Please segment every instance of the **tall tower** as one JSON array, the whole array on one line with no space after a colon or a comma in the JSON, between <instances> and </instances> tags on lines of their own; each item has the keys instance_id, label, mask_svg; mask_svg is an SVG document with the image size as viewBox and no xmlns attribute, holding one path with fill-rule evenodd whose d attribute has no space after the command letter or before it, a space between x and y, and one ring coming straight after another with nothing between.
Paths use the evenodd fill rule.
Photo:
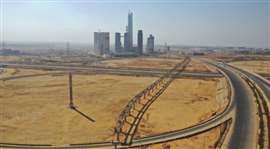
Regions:
<instances>
[{"instance_id":1,"label":"tall tower","mask_svg":"<svg viewBox=\"0 0 270 149\"><path fill-rule=\"evenodd\" d=\"M124 35L124 48L125 50L129 50L129 46L128 37L128 32L125 32Z\"/></svg>"},{"instance_id":2,"label":"tall tower","mask_svg":"<svg viewBox=\"0 0 270 149\"><path fill-rule=\"evenodd\" d=\"M96 54L101 56L105 54L109 54L110 46L110 36L109 32L94 32L94 46L95 52Z\"/></svg>"},{"instance_id":3,"label":"tall tower","mask_svg":"<svg viewBox=\"0 0 270 149\"><path fill-rule=\"evenodd\" d=\"M121 39L121 34L118 32L116 32L115 35L115 52L120 52L122 48Z\"/></svg>"},{"instance_id":4,"label":"tall tower","mask_svg":"<svg viewBox=\"0 0 270 149\"><path fill-rule=\"evenodd\" d=\"M141 54L139 55L143 54L143 34L142 30L138 30L137 41L137 46L138 54Z\"/></svg>"},{"instance_id":5,"label":"tall tower","mask_svg":"<svg viewBox=\"0 0 270 149\"><path fill-rule=\"evenodd\" d=\"M128 35L128 40L129 48L131 49L133 46L133 13L129 11L128 16L128 25L127 29Z\"/></svg>"},{"instance_id":6,"label":"tall tower","mask_svg":"<svg viewBox=\"0 0 270 149\"><path fill-rule=\"evenodd\" d=\"M154 37L151 33L150 35L147 39L147 53L149 54L154 52Z\"/></svg>"}]
</instances>

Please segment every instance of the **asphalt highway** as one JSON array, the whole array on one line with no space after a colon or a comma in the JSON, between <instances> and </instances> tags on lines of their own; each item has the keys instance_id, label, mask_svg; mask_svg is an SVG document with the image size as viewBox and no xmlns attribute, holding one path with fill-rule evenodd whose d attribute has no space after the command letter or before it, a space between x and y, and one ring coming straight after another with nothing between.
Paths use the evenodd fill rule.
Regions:
<instances>
[{"instance_id":1,"label":"asphalt highway","mask_svg":"<svg viewBox=\"0 0 270 149\"><path fill-rule=\"evenodd\" d=\"M228 107L224 113L205 123L186 129L181 130L171 133L163 134L161 135L144 138L138 140L134 140L132 146L137 146L155 143L173 140L183 138L190 135L205 131L206 129L210 129L227 120L232 117L234 125L232 132L231 139L230 137L229 142L225 148L234 149L252 149L256 148L257 142L257 130L258 130L256 117L257 107L254 101L253 96L253 92L242 78L238 75L232 69L225 67L219 67L229 78L232 84L232 88L234 93L231 105Z\"/></svg>"},{"instance_id":2,"label":"asphalt highway","mask_svg":"<svg viewBox=\"0 0 270 149\"><path fill-rule=\"evenodd\" d=\"M267 97L269 102L270 102L270 84L261 78L249 72L239 69L238 70L245 74L251 79L255 82L256 82L256 83L263 91Z\"/></svg>"},{"instance_id":3,"label":"asphalt highway","mask_svg":"<svg viewBox=\"0 0 270 149\"><path fill-rule=\"evenodd\" d=\"M256 112L256 108L257 108L253 99L253 95L252 91L246 83L242 80L240 76L233 71L233 70L226 67L219 67L228 77L231 83L233 92L232 100L230 104L225 111L221 114L209 120L198 125L176 131L171 132L153 136L143 138L139 139L135 139L131 147L146 145L174 140L188 137L208 130L215 127L228 120L233 118L234 127L233 127L231 139L230 137L229 142L224 148L235 149L252 149L256 148L257 141L256 139L257 127ZM125 148L125 146L118 146L118 148ZM85 145L85 147L91 147L90 143L89 145ZM100 144L100 148L105 147ZM110 147L108 143L106 147Z\"/></svg>"},{"instance_id":4,"label":"asphalt highway","mask_svg":"<svg viewBox=\"0 0 270 149\"><path fill-rule=\"evenodd\" d=\"M247 86L246 82L239 77L241 76L238 75L228 67L220 67L229 77L235 90L235 96L233 101L235 104L236 111L235 112L234 125L231 138L230 138L228 146L229 149L252 149L256 148L257 141L256 137L258 128L257 127L257 121L256 117L257 107L253 98L253 94L251 89Z\"/></svg>"},{"instance_id":5,"label":"asphalt highway","mask_svg":"<svg viewBox=\"0 0 270 149\"><path fill-rule=\"evenodd\" d=\"M252 149L256 148L257 142L258 122L256 113L257 111L257 107L254 100L252 91L244 80L237 74L235 69L227 66L221 66L217 66L227 75L231 83L232 87L232 99L229 105L224 112L220 114L209 120L197 125L191 127L176 131L162 134L134 140L132 146L137 146L150 144L163 142L173 140L179 139L194 135L199 133L204 132L219 125L224 122L232 118L233 120L231 135L228 142L225 147L231 149ZM111 143L101 144L94 144L76 145L69 147L72 148L108 148L115 148ZM266 87L264 83L264 88L270 89ZM250 75L249 77L253 79Z\"/></svg>"},{"instance_id":6,"label":"asphalt highway","mask_svg":"<svg viewBox=\"0 0 270 149\"><path fill-rule=\"evenodd\" d=\"M16 68L35 69L43 69L54 70L73 71L81 71L89 73L111 74L122 75L142 76L147 76L152 77L150 76L158 77L164 75L169 70L163 69L143 68L118 68L108 67L110 68L104 67L90 67L74 66L54 65L45 65L29 64L25 64L5 63L0 63L0 65L10 68ZM222 77L222 75L218 73L208 72L182 72L181 74L176 77Z\"/></svg>"}]
</instances>

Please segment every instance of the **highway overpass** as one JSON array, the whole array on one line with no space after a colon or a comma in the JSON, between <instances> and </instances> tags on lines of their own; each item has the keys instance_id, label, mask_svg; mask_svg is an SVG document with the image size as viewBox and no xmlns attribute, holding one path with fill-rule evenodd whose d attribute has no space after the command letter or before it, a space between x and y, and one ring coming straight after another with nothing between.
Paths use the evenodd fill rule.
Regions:
<instances>
[{"instance_id":1,"label":"highway overpass","mask_svg":"<svg viewBox=\"0 0 270 149\"><path fill-rule=\"evenodd\" d=\"M218 65L214 64L222 71L229 81L231 88L231 101L225 111L208 120L196 125L183 129L161 134L138 139L134 140L130 147L140 146L165 142L184 138L195 135L207 131L212 128L216 127L222 123L232 119L232 123L228 134L222 147L232 149L252 149L258 147L258 114L257 116L258 107L255 102L254 97L254 92L241 76L238 70L229 66L225 65ZM112 142L102 142L100 143L91 143L73 144L64 148L116 148ZM243 71L241 72L247 76L257 84L267 97L269 103L269 84L258 77L248 72ZM19 147L25 148L25 146L13 144L8 145L0 143L0 147ZM51 148L48 146L34 146L40 148ZM128 146L117 145L117 148L124 148ZM268 131L269 129L269 122L268 124ZM264 146L269 148L269 143L268 146Z\"/></svg>"}]
</instances>

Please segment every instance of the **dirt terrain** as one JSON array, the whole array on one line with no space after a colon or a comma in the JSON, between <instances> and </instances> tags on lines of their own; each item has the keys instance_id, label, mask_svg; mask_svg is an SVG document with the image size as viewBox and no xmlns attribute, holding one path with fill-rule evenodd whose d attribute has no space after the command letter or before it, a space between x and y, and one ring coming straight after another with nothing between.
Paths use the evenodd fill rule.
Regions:
<instances>
[{"instance_id":1,"label":"dirt terrain","mask_svg":"<svg viewBox=\"0 0 270 149\"><path fill-rule=\"evenodd\" d=\"M115 124L115 120L123 106L127 103L128 100L156 79L154 78L142 78L102 75L94 76L88 76L74 75L74 96L76 105L79 110L88 116L95 120L95 122L90 121L75 111L68 108L67 80L67 76L46 76L20 79L0 82L0 112L1 116L0 125L0 142L31 143L40 143L60 145L62 144L101 141L111 140L112 131Z\"/></svg>"},{"instance_id":2,"label":"dirt terrain","mask_svg":"<svg viewBox=\"0 0 270 149\"><path fill-rule=\"evenodd\" d=\"M148 68L165 69L169 69L171 68L184 59L182 58L177 59L155 58L131 58L127 59L122 59L108 60L102 61L95 66L116 67L121 67L140 68ZM208 66L204 64L198 60L194 59L193 58L185 70L185 72L217 72L216 69L210 66Z\"/></svg>"},{"instance_id":3,"label":"dirt terrain","mask_svg":"<svg viewBox=\"0 0 270 149\"><path fill-rule=\"evenodd\" d=\"M23 76L30 75L34 75L34 74L36 75L50 73L57 73L60 71L45 71L41 70L25 69L9 68L5 68L0 74L0 79L2 79L12 77Z\"/></svg>"},{"instance_id":4,"label":"dirt terrain","mask_svg":"<svg viewBox=\"0 0 270 149\"><path fill-rule=\"evenodd\" d=\"M185 72L217 72L217 70L211 66L206 65L198 60L194 59L193 58L187 67L186 66Z\"/></svg>"},{"instance_id":5,"label":"dirt terrain","mask_svg":"<svg viewBox=\"0 0 270 149\"><path fill-rule=\"evenodd\" d=\"M233 62L229 64L231 64L238 67L251 71L256 72L254 73L265 74L270 74L270 61L239 61L237 62Z\"/></svg>"},{"instance_id":6,"label":"dirt terrain","mask_svg":"<svg viewBox=\"0 0 270 149\"><path fill-rule=\"evenodd\" d=\"M22 61L23 58L18 56L0 56L0 62L14 62L17 61L15 62Z\"/></svg>"},{"instance_id":7,"label":"dirt terrain","mask_svg":"<svg viewBox=\"0 0 270 149\"><path fill-rule=\"evenodd\" d=\"M148 146L142 147L138 147L134 149L212 149L214 145L218 140L222 125L218 127L213 129L209 131L198 135L183 139L179 140L171 141L163 143Z\"/></svg>"},{"instance_id":8,"label":"dirt terrain","mask_svg":"<svg viewBox=\"0 0 270 149\"><path fill-rule=\"evenodd\" d=\"M55 75L33 77L4 81L0 81L0 142L27 143L37 143L57 145L64 145L74 143L80 143L106 141L111 141L116 119L123 108L130 99L158 78L152 77L138 77L124 76L102 75L73 75L74 102L78 111L72 110L68 108L68 75ZM226 104L220 105L216 98L217 83L220 79L209 79L205 80L191 79L176 79L168 88L156 101L145 115L136 137L140 137L183 128L197 123L209 117L222 108ZM147 59L136 58L128 60L109 60L117 62L104 62L111 66L117 67L163 68L167 70L182 60L168 59L163 60L151 58ZM0 78L3 77L17 76L31 74L47 73L49 71L36 70L14 69L5 69L4 73L0 74ZM201 67L203 65L198 62L193 62L194 64L189 66L190 70L201 71L211 71L207 66ZM180 143L180 146L185 146L186 143ZM198 136L198 143L202 139ZM89 117L83 116L80 112Z\"/></svg>"},{"instance_id":9,"label":"dirt terrain","mask_svg":"<svg viewBox=\"0 0 270 149\"><path fill-rule=\"evenodd\" d=\"M266 78L270 80L270 61L238 61L230 63L231 65L244 69L248 71L254 72L261 75Z\"/></svg>"},{"instance_id":10,"label":"dirt terrain","mask_svg":"<svg viewBox=\"0 0 270 149\"><path fill-rule=\"evenodd\" d=\"M154 58L128 58L124 59L120 59L110 60L101 61L97 66L115 67L121 67L142 68L150 68L165 69L169 69L176 65L178 63L182 61L183 60L182 58L176 59L155 58Z\"/></svg>"},{"instance_id":11,"label":"dirt terrain","mask_svg":"<svg viewBox=\"0 0 270 149\"><path fill-rule=\"evenodd\" d=\"M178 79L173 82L163 94L153 103L146 113L139 127L136 137L140 137L157 134L164 132L176 130L184 128L198 123L216 114L217 112L222 110L226 104L223 103L215 98L221 96L216 96L217 90L217 84L219 79L208 80L182 79ZM223 91L226 92L226 90Z\"/></svg>"}]
</instances>

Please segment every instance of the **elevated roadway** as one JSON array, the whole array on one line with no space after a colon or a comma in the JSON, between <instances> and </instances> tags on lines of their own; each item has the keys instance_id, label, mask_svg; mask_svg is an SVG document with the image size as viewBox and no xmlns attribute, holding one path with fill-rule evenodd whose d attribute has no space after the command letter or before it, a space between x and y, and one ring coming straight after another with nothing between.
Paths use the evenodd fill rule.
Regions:
<instances>
[{"instance_id":1,"label":"elevated roadway","mask_svg":"<svg viewBox=\"0 0 270 149\"><path fill-rule=\"evenodd\" d=\"M14 68L35 69L55 70L68 71L72 71L80 73L107 74L119 75L136 76L157 77L159 77L166 74L169 69L163 69L143 68L133 68L121 67L117 68L111 67L86 67L72 66L52 65L44 65L24 64L4 63L0 63L0 65L3 65L8 68ZM216 77L222 77L222 75L218 73L208 72L183 72L177 76L175 77L187 77L204 78L211 77L209 78Z\"/></svg>"},{"instance_id":2,"label":"elevated roadway","mask_svg":"<svg viewBox=\"0 0 270 149\"><path fill-rule=\"evenodd\" d=\"M220 67L230 78L232 83L234 87L235 93L234 99L233 101L235 105L235 110L233 122L232 133L229 139L228 144L226 144L226 148L231 149L252 149L256 148L257 144L257 138L258 122L256 113L257 111L257 107L254 101L253 93L251 89L247 86L246 82L240 78L240 76L235 73L232 69L225 67Z\"/></svg>"},{"instance_id":3,"label":"elevated roadway","mask_svg":"<svg viewBox=\"0 0 270 149\"><path fill-rule=\"evenodd\" d=\"M138 139L133 140L133 143L128 147L133 147L146 145L159 143L188 137L199 133L204 132L221 124L231 119L232 119L232 126L230 130L230 135L225 145L224 143L224 148L235 149L252 149L256 148L257 142L257 136L256 136L258 128L257 125L257 119L256 111L257 107L254 101L253 95L252 91L243 79L237 74L236 74L234 69L226 66L219 66L215 65L221 70L222 70L229 81L231 88L231 101L225 111L208 120L202 122L202 123L183 129L161 134ZM115 148L114 144L107 142L108 143L104 143L92 144L74 144L65 148ZM124 148L128 146L115 145L119 148ZM3 144L0 144L0 147L3 146Z\"/></svg>"},{"instance_id":4,"label":"elevated roadway","mask_svg":"<svg viewBox=\"0 0 270 149\"><path fill-rule=\"evenodd\" d=\"M138 140L134 140L132 146L139 146L148 144L152 144L160 142L164 142L178 139L186 137L196 133L203 132L216 126L226 121L231 118L233 119L232 129L232 134L227 145L226 143L224 148L235 149L240 149L244 148L247 149L251 149L256 148L257 142L256 136L258 128L257 129L256 109L257 107L253 99L253 93L251 89L247 85L234 71L228 68L219 66L220 69L226 74L229 79L231 83L232 89L232 100L230 104L225 111L221 114L205 122L190 128L185 129L177 131L170 133L144 138Z\"/></svg>"},{"instance_id":5,"label":"elevated roadway","mask_svg":"<svg viewBox=\"0 0 270 149\"><path fill-rule=\"evenodd\" d=\"M231 67L235 69L236 69L242 73L244 73L246 75L255 82L256 82L256 83L263 91L267 97L267 98L270 103L270 83L269 83L270 81L267 80L260 76L250 72L234 67L229 65Z\"/></svg>"}]
</instances>

